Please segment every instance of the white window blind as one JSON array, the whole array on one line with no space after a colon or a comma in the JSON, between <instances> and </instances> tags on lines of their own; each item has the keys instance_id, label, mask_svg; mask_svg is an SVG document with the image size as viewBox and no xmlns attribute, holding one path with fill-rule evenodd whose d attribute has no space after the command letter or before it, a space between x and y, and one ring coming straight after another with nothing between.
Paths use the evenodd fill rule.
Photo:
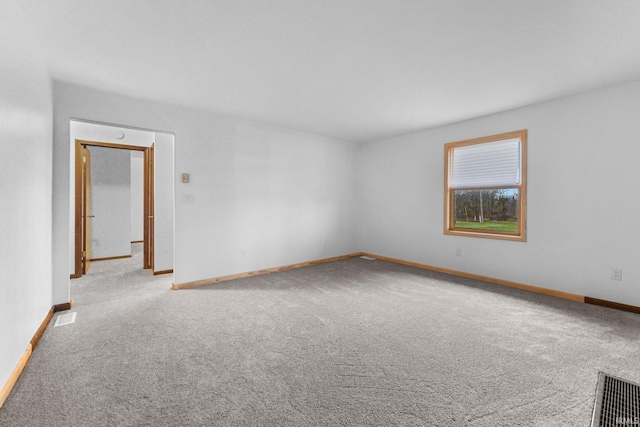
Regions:
<instances>
[{"instance_id":1,"label":"white window blind","mask_svg":"<svg viewBox=\"0 0 640 427\"><path fill-rule=\"evenodd\" d=\"M453 151L452 168L449 184L449 188L476 188L516 186L520 184L520 138L455 147Z\"/></svg>"}]
</instances>

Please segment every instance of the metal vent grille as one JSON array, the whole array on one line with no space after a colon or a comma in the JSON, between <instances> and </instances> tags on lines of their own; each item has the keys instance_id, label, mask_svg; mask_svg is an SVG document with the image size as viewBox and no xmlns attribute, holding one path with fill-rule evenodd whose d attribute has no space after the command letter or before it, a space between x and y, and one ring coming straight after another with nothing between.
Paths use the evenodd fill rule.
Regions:
<instances>
[{"instance_id":1,"label":"metal vent grille","mask_svg":"<svg viewBox=\"0 0 640 427\"><path fill-rule=\"evenodd\" d=\"M640 426L640 385L635 384L609 375L601 372L599 378L596 394L596 401L592 421L592 427L609 427L632 426Z\"/></svg>"},{"instance_id":2,"label":"metal vent grille","mask_svg":"<svg viewBox=\"0 0 640 427\"><path fill-rule=\"evenodd\" d=\"M76 316L76 312L70 312L72 313L67 313L59 315L56 320L54 324L54 327L56 327L70 324L75 322Z\"/></svg>"}]
</instances>

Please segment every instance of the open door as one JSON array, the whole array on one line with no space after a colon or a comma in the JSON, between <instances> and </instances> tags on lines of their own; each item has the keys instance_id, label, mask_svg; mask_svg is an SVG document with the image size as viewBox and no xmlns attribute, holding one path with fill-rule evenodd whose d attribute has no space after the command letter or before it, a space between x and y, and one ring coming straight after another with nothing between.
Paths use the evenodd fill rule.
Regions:
<instances>
[{"instance_id":1,"label":"open door","mask_svg":"<svg viewBox=\"0 0 640 427\"><path fill-rule=\"evenodd\" d=\"M154 178L154 143L144 152L145 173L144 178L145 183L144 200L145 221L144 224L144 246L143 263L145 269L153 269L154 265Z\"/></svg>"},{"instance_id":2,"label":"open door","mask_svg":"<svg viewBox=\"0 0 640 427\"><path fill-rule=\"evenodd\" d=\"M91 154L87 146L82 146L82 160L83 164L82 169L82 190L83 195L82 206L83 230L82 265L82 273L85 274L89 271L91 258L91 223L94 216L91 213Z\"/></svg>"},{"instance_id":3,"label":"open door","mask_svg":"<svg viewBox=\"0 0 640 427\"><path fill-rule=\"evenodd\" d=\"M89 271L91 255L91 154L87 146L76 140L75 159L75 236L74 244L75 248L74 262L75 268L71 278L78 278Z\"/></svg>"},{"instance_id":4,"label":"open door","mask_svg":"<svg viewBox=\"0 0 640 427\"><path fill-rule=\"evenodd\" d=\"M76 139L75 155L75 242L74 260L75 268L71 278L80 278L89 271L91 260L91 221L94 216L91 212L91 154L88 147L94 146L118 149L142 151L144 155L144 210L143 214L144 230L144 244L143 269L153 269L154 263L154 222L153 218L154 200L154 154L153 147L144 147Z\"/></svg>"}]
</instances>

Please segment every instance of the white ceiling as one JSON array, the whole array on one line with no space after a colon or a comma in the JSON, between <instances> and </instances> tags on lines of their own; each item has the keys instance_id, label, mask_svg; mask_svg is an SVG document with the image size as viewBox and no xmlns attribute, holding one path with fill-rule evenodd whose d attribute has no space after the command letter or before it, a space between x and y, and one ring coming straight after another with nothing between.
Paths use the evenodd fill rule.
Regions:
<instances>
[{"instance_id":1,"label":"white ceiling","mask_svg":"<svg viewBox=\"0 0 640 427\"><path fill-rule=\"evenodd\" d=\"M351 141L365 142L476 117L608 85L640 78L640 0L191 0L20 0L30 17L30 25L40 42L54 78L111 91L225 114Z\"/></svg>"}]
</instances>

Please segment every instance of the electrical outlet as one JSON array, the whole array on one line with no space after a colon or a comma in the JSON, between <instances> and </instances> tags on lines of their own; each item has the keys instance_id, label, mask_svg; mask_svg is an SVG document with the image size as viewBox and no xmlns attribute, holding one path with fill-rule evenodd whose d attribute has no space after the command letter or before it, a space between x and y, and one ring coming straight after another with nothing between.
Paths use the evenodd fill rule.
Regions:
<instances>
[{"instance_id":1,"label":"electrical outlet","mask_svg":"<svg viewBox=\"0 0 640 427\"><path fill-rule=\"evenodd\" d=\"M618 268L612 268L611 271L611 279L621 281L622 279L622 269Z\"/></svg>"},{"instance_id":2,"label":"electrical outlet","mask_svg":"<svg viewBox=\"0 0 640 427\"><path fill-rule=\"evenodd\" d=\"M462 249L460 248L456 248L456 256L461 257L462 257Z\"/></svg>"},{"instance_id":3,"label":"electrical outlet","mask_svg":"<svg viewBox=\"0 0 640 427\"><path fill-rule=\"evenodd\" d=\"M240 251L240 257L243 258L246 256L246 252L244 249Z\"/></svg>"}]
</instances>

